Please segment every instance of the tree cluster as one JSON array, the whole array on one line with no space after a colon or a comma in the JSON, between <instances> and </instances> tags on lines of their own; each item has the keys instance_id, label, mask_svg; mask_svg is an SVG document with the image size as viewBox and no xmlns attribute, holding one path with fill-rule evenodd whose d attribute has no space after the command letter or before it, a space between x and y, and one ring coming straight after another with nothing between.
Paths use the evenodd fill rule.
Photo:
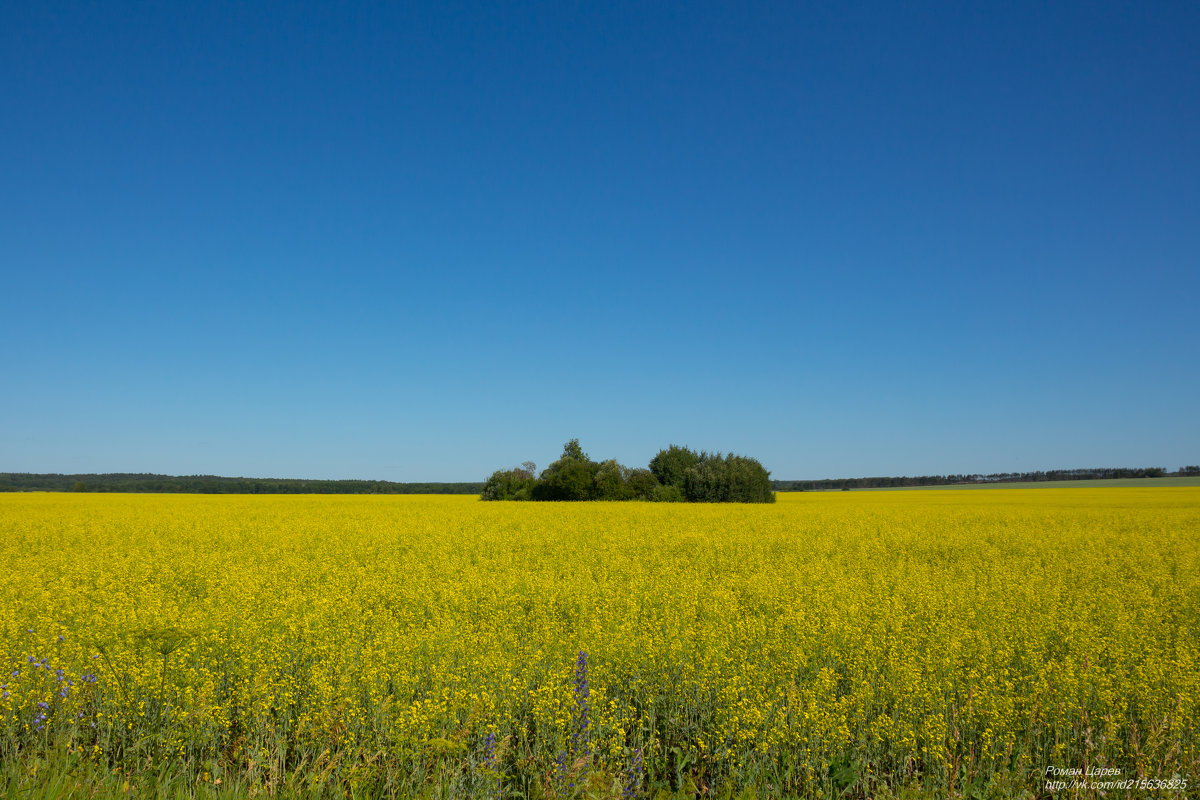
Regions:
<instances>
[{"instance_id":1,"label":"tree cluster","mask_svg":"<svg viewBox=\"0 0 1200 800\"><path fill-rule=\"evenodd\" d=\"M520 467L494 472L485 483L480 497L484 500L583 501L588 500L637 500L667 502L774 502L775 498L768 473L757 460L739 455L701 452L674 445L659 451L645 469L624 467L614 459L596 462L584 452L576 438L564 445L562 456L538 475L534 463L526 462Z\"/></svg>"}]
</instances>

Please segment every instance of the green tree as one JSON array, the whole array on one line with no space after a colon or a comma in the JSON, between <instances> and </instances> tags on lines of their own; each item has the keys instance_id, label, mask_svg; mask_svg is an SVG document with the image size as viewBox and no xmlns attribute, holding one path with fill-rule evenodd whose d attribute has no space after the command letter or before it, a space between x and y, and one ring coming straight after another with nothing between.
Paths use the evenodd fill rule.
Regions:
<instances>
[{"instance_id":1,"label":"green tree","mask_svg":"<svg viewBox=\"0 0 1200 800\"><path fill-rule=\"evenodd\" d=\"M543 471L531 492L532 499L555 501L579 501L593 499L596 495L595 477L601 466L590 459L580 446L578 439L572 439L564 447L562 456Z\"/></svg>"},{"instance_id":2,"label":"green tree","mask_svg":"<svg viewBox=\"0 0 1200 800\"><path fill-rule=\"evenodd\" d=\"M601 500L626 500L633 499L634 494L628 485L629 470L614 459L609 459L600 464L594 476L594 498Z\"/></svg>"},{"instance_id":3,"label":"green tree","mask_svg":"<svg viewBox=\"0 0 1200 800\"><path fill-rule=\"evenodd\" d=\"M521 467L508 470L498 470L491 475L485 484L480 496L482 500L526 500L531 499L531 494L536 482L532 469L532 462L527 462Z\"/></svg>"},{"instance_id":4,"label":"green tree","mask_svg":"<svg viewBox=\"0 0 1200 800\"><path fill-rule=\"evenodd\" d=\"M746 503L775 502L775 497L768 473L757 460L731 454L724 456L720 454L701 454L700 460L686 470L683 491L685 498L691 502L742 502Z\"/></svg>"},{"instance_id":5,"label":"green tree","mask_svg":"<svg viewBox=\"0 0 1200 800\"><path fill-rule=\"evenodd\" d=\"M756 459L729 454L724 461L729 477L729 502L774 503L776 498L768 471Z\"/></svg>"},{"instance_id":6,"label":"green tree","mask_svg":"<svg viewBox=\"0 0 1200 800\"><path fill-rule=\"evenodd\" d=\"M629 472L625 482L630 493L634 499L645 500L652 500L656 490L662 488L660 481L647 469L634 469Z\"/></svg>"},{"instance_id":7,"label":"green tree","mask_svg":"<svg viewBox=\"0 0 1200 800\"><path fill-rule=\"evenodd\" d=\"M694 452L688 448L672 444L667 448L658 452L650 461L648 468L662 486L673 486L683 490L687 470L699 463L702 458L703 454Z\"/></svg>"},{"instance_id":8,"label":"green tree","mask_svg":"<svg viewBox=\"0 0 1200 800\"><path fill-rule=\"evenodd\" d=\"M687 469L684 476L683 495L688 502L727 502L729 498L729 476L723 460L720 455L706 455Z\"/></svg>"}]
</instances>

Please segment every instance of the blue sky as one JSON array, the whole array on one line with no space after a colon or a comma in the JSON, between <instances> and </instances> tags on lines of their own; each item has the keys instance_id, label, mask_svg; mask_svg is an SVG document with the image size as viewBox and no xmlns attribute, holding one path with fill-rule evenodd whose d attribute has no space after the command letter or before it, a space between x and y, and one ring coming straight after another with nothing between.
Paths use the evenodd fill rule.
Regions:
<instances>
[{"instance_id":1,"label":"blue sky","mask_svg":"<svg viewBox=\"0 0 1200 800\"><path fill-rule=\"evenodd\" d=\"M545 466L573 436L593 455L640 466L668 442L757 456L778 479L1000 471L1103 465L1176 467L1200 460L1200 4L1184 3L849 4L845 3L515 4L5 4L0 28L0 471L129 472L410 480L480 480L494 469L531 459Z\"/></svg>"}]
</instances>

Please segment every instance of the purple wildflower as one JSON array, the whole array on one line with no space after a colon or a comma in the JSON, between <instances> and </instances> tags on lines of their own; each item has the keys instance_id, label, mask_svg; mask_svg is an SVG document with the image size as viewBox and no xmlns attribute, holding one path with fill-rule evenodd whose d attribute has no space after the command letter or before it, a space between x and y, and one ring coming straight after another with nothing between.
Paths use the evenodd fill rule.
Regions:
<instances>
[{"instance_id":1,"label":"purple wildflower","mask_svg":"<svg viewBox=\"0 0 1200 800\"><path fill-rule=\"evenodd\" d=\"M490 768L494 768L496 761L496 738L494 732L489 732L486 737L484 744L485 764Z\"/></svg>"},{"instance_id":2,"label":"purple wildflower","mask_svg":"<svg viewBox=\"0 0 1200 800\"><path fill-rule=\"evenodd\" d=\"M632 756L626 776L623 795L626 800L636 797L641 782L642 764L642 755L639 749Z\"/></svg>"},{"instance_id":3,"label":"purple wildflower","mask_svg":"<svg viewBox=\"0 0 1200 800\"><path fill-rule=\"evenodd\" d=\"M567 784L568 772L567 755L565 751L559 751L556 761L556 785L559 794L564 793L564 788ZM573 781L570 785L573 790Z\"/></svg>"},{"instance_id":4,"label":"purple wildflower","mask_svg":"<svg viewBox=\"0 0 1200 800\"><path fill-rule=\"evenodd\" d=\"M484 768L494 773L487 778L487 787L485 797L490 798L496 797L499 780L499 776L495 774L498 770L498 763L496 751L496 736L494 732L489 732L485 738L483 746L484 754Z\"/></svg>"},{"instance_id":5,"label":"purple wildflower","mask_svg":"<svg viewBox=\"0 0 1200 800\"><path fill-rule=\"evenodd\" d=\"M589 734L590 730L589 707L589 699L590 693L587 670L587 653L581 650L576 661L575 680L575 697L576 701L575 730L572 736L575 754L589 755Z\"/></svg>"}]
</instances>

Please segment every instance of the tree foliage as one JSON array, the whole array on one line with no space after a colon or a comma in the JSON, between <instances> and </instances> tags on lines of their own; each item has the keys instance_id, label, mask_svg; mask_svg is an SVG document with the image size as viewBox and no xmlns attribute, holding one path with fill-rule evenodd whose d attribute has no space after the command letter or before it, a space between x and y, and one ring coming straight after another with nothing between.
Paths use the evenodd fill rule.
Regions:
<instances>
[{"instance_id":1,"label":"tree foliage","mask_svg":"<svg viewBox=\"0 0 1200 800\"><path fill-rule=\"evenodd\" d=\"M625 481L627 489L633 499L644 500L653 500L656 490L663 488L657 479L649 469L636 468L629 471Z\"/></svg>"},{"instance_id":2,"label":"tree foliage","mask_svg":"<svg viewBox=\"0 0 1200 800\"><path fill-rule=\"evenodd\" d=\"M649 469L663 486L672 486L683 490L687 471L698 464L703 456L687 448L671 444L668 448L659 451L651 460L649 464Z\"/></svg>"},{"instance_id":3,"label":"tree foliage","mask_svg":"<svg viewBox=\"0 0 1200 800\"><path fill-rule=\"evenodd\" d=\"M485 483L481 493L482 500L526 500L531 499L531 493L536 481L534 473L535 468L529 461L520 467L506 470L498 470L491 475Z\"/></svg>"},{"instance_id":4,"label":"tree foliage","mask_svg":"<svg viewBox=\"0 0 1200 800\"><path fill-rule=\"evenodd\" d=\"M768 473L757 460L731 454L723 456L719 454L701 454L699 460L685 471L683 491L685 499L691 502L774 502L775 498Z\"/></svg>"},{"instance_id":5,"label":"tree foliage","mask_svg":"<svg viewBox=\"0 0 1200 800\"><path fill-rule=\"evenodd\" d=\"M553 501L578 501L596 499L595 478L600 465L590 459L580 446L578 439L571 439L564 447L561 457L546 468L531 489L531 499Z\"/></svg>"},{"instance_id":6,"label":"tree foliage","mask_svg":"<svg viewBox=\"0 0 1200 800\"><path fill-rule=\"evenodd\" d=\"M672 445L656 454L646 469L629 469L613 459L597 462L591 459L575 438L564 444L562 455L534 479L532 465L527 462L524 469L497 470L488 480L481 496L483 500L519 500L566 501L605 500L609 501L636 500L663 502L774 502L768 472L754 459L733 455L710 454Z\"/></svg>"}]
</instances>

